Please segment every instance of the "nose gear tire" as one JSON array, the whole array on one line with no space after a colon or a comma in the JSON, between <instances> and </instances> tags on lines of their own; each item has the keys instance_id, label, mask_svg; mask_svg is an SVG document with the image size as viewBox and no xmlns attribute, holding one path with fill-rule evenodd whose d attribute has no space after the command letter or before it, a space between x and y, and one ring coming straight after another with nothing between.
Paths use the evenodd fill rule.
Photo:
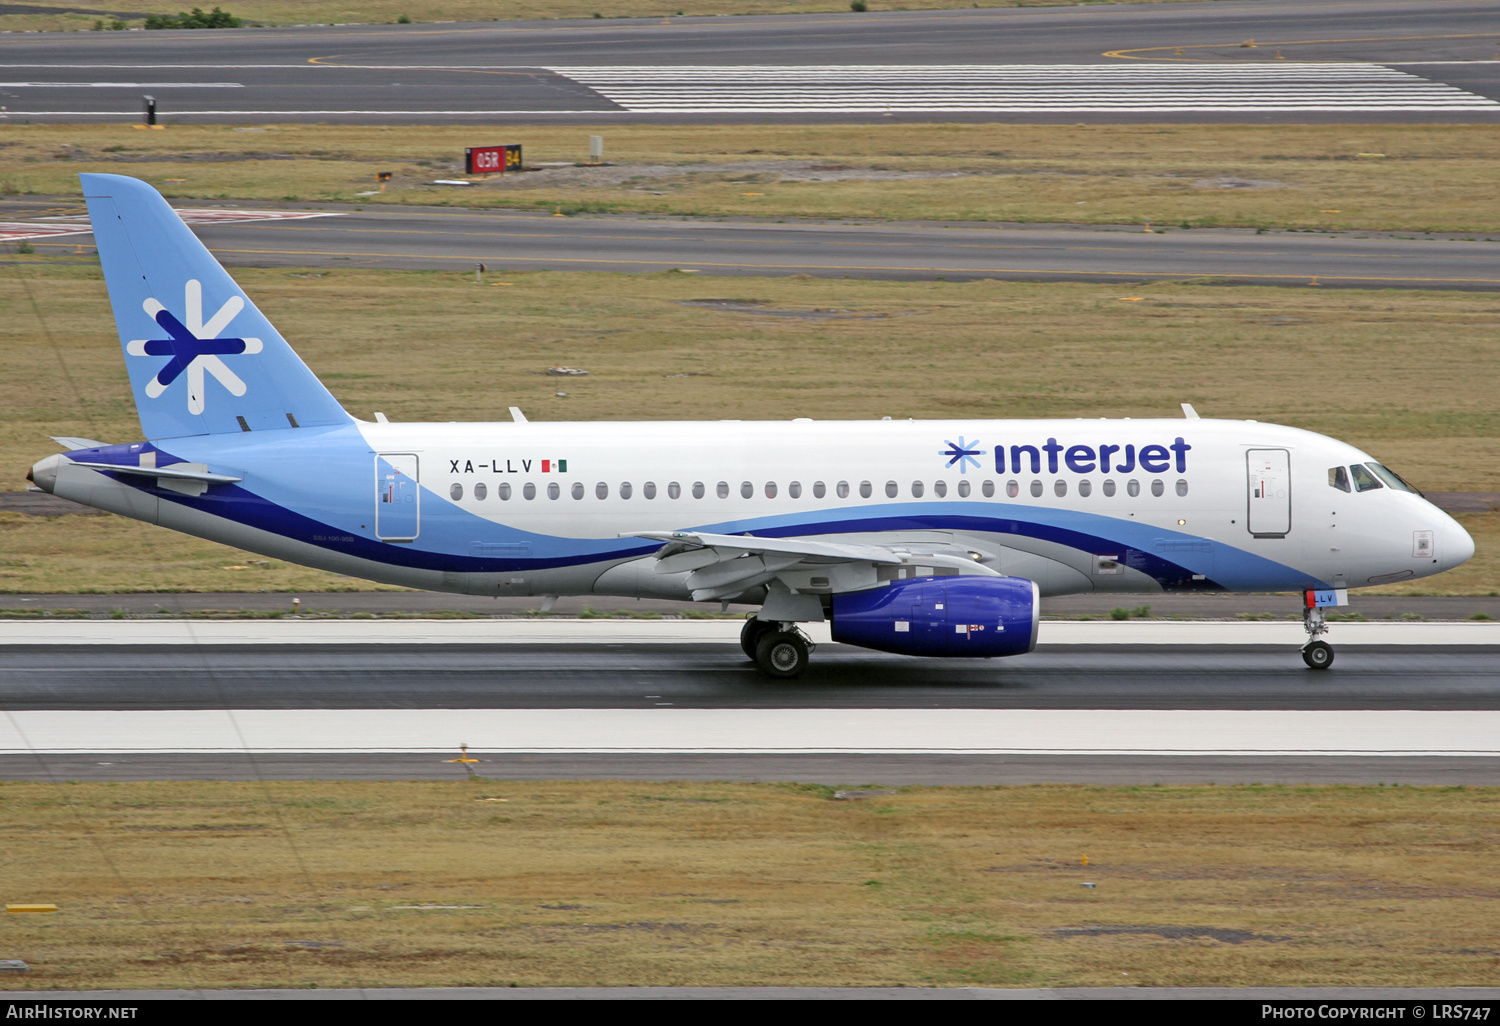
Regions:
<instances>
[{"instance_id":1,"label":"nose gear tire","mask_svg":"<svg viewBox=\"0 0 1500 1026\"><path fill-rule=\"evenodd\" d=\"M1325 641L1311 641L1302 650L1302 656L1308 667L1317 670L1326 670L1331 666L1334 660L1334 649Z\"/></svg>"}]
</instances>

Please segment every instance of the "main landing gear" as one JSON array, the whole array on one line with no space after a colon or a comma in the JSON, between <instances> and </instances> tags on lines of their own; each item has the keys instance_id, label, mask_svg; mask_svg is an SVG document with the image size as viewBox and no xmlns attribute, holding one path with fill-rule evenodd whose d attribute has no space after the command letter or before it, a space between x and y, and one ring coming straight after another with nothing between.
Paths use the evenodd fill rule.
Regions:
<instances>
[{"instance_id":1,"label":"main landing gear","mask_svg":"<svg viewBox=\"0 0 1500 1026\"><path fill-rule=\"evenodd\" d=\"M763 621L751 616L742 629L740 643L745 654L754 661L761 673L774 679L789 679L798 677L805 671L813 645L809 638L793 624L774 621Z\"/></svg>"},{"instance_id":2,"label":"main landing gear","mask_svg":"<svg viewBox=\"0 0 1500 1026\"><path fill-rule=\"evenodd\" d=\"M1328 631L1323 607L1304 607L1304 627L1310 638L1302 649L1302 658L1308 667L1315 670L1327 670L1334 662L1334 649L1325 641L1319 640L1318 636Z\"/></svg>"}]
</instances>

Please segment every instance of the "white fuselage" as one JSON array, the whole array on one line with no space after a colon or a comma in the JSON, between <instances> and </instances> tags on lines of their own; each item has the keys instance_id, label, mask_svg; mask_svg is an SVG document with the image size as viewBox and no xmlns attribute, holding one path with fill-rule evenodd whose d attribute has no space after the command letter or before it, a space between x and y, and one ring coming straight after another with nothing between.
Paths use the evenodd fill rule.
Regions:
<instances>
[{"instance_id":1,"label":"white fuselage","mask_svg":"<svg viewBox=\"0 0 1500 1026\"><path fill-rule=\"evenodd\" d=\"M155 442L161 457L241 478L241 484L198 497L140 487L145 482L72 467L54 477L58 494L282 558L389 583L479 594L598 594L689 598L682 574L660 574L651 557L658 545L622 535L679 530L869 542L968 552L987 570L1036 580L1043 594L1211 589L1279 591L1318 587L1354 588L1435 574L1469 559L1474 543L1457 523L1419 495L1393 487L1345 491L1332 484L1331 468L1368 464L1372 458L1347 444L1311 432L1249 421L1072 419L1060 420L359 424L354 428L196 436ZM398 509L388 487L394 466L412 479Z\"/></svg>"}]
</instances>

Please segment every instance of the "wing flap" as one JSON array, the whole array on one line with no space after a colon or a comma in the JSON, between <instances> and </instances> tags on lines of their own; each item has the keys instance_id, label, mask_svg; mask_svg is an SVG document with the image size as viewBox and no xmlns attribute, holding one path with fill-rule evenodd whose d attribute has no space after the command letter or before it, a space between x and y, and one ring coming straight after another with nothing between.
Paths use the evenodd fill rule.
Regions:
<instances>
[{"instance_id":1,"label":"wing flap","mask_svg":"<svg viewBox=\"0 0 1500 1026\"><path fill-rule=\"evenodd\" d=\"M734 598L760 586L775 583L794 594L810 592L817 594L878 587L883 580L920 573L996 575L997 571L982 565L965 550L935 551L931 544L914 544L910 552L905 547L829 541L802 537L778 538L685 531L632 532L621 537L638 537L664 542L655 555L658 574L686 573L685 583L696 602Z\"/></svg>"}]
</instances>

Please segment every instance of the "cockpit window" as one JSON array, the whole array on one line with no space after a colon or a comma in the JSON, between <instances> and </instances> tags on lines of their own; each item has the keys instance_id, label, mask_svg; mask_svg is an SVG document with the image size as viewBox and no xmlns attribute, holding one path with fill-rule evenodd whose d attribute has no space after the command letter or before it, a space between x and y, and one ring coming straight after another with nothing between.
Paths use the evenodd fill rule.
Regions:
<instances>
[{"instance_id":1,"label":"cockpit window","mask_svg":"<svg viewBox=\"0 0 1500 1026\"><path fill-rule=\"evenodd\" d=\"M1371 470L1388 486L1394 489L1415 493L1421 495L1420 491L1409 484L1392 471L1380 464L1372 462L1365 465Z\"/></svg>"},{"instance_id":2,"label":"cockpit window","mask_svg":"<svg viewBox=\"0 0 1500 1026\"><path fill-rule=\"evenodd\" d=\"M1329 468L1328 473L1328 482L1330 486L1348 493L1351 489L1348 474L1345 468L1341 466Z\"/></svg>"},{"instance_id":3,"label":"cockpit window","mask_svg":"<svg viewBox=\"0 0 1500 1026\"><path fill-rule=\"evenodd\" d=\"M1362 464L1354 464L1350 468L1356 491L1361 492L1378 489L1384 487L1380 481Z\"/></svg>"}]
</instances>

